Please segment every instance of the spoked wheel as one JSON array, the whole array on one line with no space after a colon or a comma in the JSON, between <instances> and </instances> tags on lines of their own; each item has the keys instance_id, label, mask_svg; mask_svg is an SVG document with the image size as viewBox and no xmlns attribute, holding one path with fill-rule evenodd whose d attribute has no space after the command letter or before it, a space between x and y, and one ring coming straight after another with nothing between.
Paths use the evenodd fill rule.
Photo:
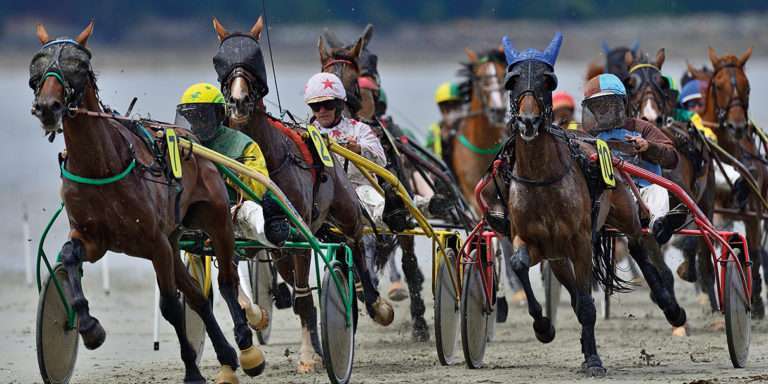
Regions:
<instances>
[{"instance_id":1,"label":"spoked wheel","mask_svg":"<svg viewBox=\"0 0 768 384\"><path fill-rule=\"evenodd\" d=\"M67 310L52 279L55 275L69 305L73 302L71 287L68 280L68 276L62 265L56 265L52 276L49 277L43 286L38 303L36 325L36 341L38 365L44 382L48 384L63 384L68 383L72 375L76 360L79 340L77 317L72 328L67 327Z\"/></svg>"},{"instance_id":2,"label":"spoked wheel","mask_svg":"<svg viewBox=\"0 0 768 384\"><path fill-rule=\"evenodd\" d=\"M461 324L462 344L466 365L471 369L482 367L486 345L488 340L488 333L490 329L490 323L495 321L495 315L492 308L487 306L482 278L482 272L477 263L470 263L465 267L464 280L461 297ZM475 260L477 251L473 250L470 259Z\"/></svg>"},{"instance_id":3,"label":"spoked wheel","mask_svg":"<svg viewBox=\"0 0 768 384\"><path fill-rule=\"evenodd\" d=\"M184 320L186 335L196 354L196 362L199 366L203 353L206 337L206 333L205 324L199 316L187 303L182 292L180 296L181 303L183 307ZM185 264L188 271L211 305L213 301L212 286L208 286L208 293L204 290L206 271L204 257L187 253Z\"/></svg>"},{"instance_id":4,"label":"spoked wheel","mask_svg":"<svg viewBox=\"0 0 768 384\"><path fill-rule=\"evenodd\" d=\"M459 337L459 327L460 323L459 314L459 299L450 275L450 269L454 267L456 259L456 252L452 249L447 249L445 256L441 260L436 276L434 297L435 336L438 358L442 365L450 365L455 363L457 358L457 344ZM455 275L456 280L460 278L457 273Z\"/></svg>"},{"instance_id":5,"label":"spoked wheel","mask_svg":"<svg viewBox=\"0 0 768 384\"><path fill-rule=\"evenodd\" d=\"M732 363L735 368L742 368L746 366L751 338L751 321L750 304L740 274L736 265L732 262L728 262L725 266L724 308L725 312L725 324L728 347L730 356ZM740 249L734 247L737 254L739 254ZM742 262L742 268L750 268L746 266Z\"/></svg>"},{"instance_id":6,"label":"spoked wheel","mask_svg":"<svg viewBox=\"0 0 768 384\"><path fill-rule=\"evenodd\" d=\"M251 296L254 304L265 310L270 320L266 328L256 332L260 345L267 345L271 332L271 328L273 316L273 302L272 289L274 276L269 256L266 250L260 250L248 263L249 275L251 287Z\"/></svg>"},{"instance_id":7,"label":"spoked wheel","mask_svg":"<svg viewBox=\"0 0 768 384\"><path fill-rule=\"evenodd\" d=\"M560 300L561 285L555 276L549 262L546 261L542 263L542 276L545 293L545 316L549 318L554 326L557 315L558 307Z\"/></svg>"},{"instance_id":8,"label":"spoked wheel","mask_svg":"<svg viewBox=\"0 0 768 384\"><path fill-rule=\"evenodd\" d=\"M348 280L343 269L339 265L335 265L325 271L322 284L321 305L322 303L321 322L323 361L330 381L335 384L349 382L351 377L354 353L354 320L347 322L347 310L344 302L345 298L354 304L356 297L348 291ZM332 274L338 279L340 286L335 285ZM352 311L356 310L353 305Z\"/></svg>"}]
</instances>

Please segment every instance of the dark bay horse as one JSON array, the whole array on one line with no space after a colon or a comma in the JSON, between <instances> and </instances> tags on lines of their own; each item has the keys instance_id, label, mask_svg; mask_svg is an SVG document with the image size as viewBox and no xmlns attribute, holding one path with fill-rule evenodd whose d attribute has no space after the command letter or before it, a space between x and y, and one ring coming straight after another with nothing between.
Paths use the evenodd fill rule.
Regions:
<instances>
[{"instance_id":1,"label":"dark bay horse","mask_svg":"<svg viewBox=\"0 0 768 384\"><path fill-rule=\"evenodd\" d=\"M621 46L611 48L607 42L603 41L601 47L605 59L596 59L589 64L586 74L585 80L587 81L600 74L605 73L610 73L615 75L623 81L627 79L628 75L629 67L625 62L625 58L628 53L633 56L639 54L639 42L635 41L631 47Z\"/></svg>"},{"instance_id":2,"label":"dark bay horse","mask_svg":"<svg viewBox=\"0 0 768 384\"><path fill-rule=\"evenodd\" d=\"M372 90L359 87L358 79L363 75L378 83L377 58L367 47L373 35L373 26L369 24L358 39L350 44L343 43L333 32L327 31L320 36L318 43L322 71L333 73L339 77L344 85L348 100L345 104L344 115L366 122L376 131L387 156L387 168L410 188L410 184L404 181L411 180L413 173L412 167L406 167L403 158L398 154L393 141L388 140L394 137L375 116L376 99ZM412 320L412 338L417 341L429 341L430 332L424 315L426 308L421 294L424 277L419 267L415 247L414 237L409 235L399 235L396 240L402 252L402 266L408 288L410 303L410 312ZM380 269L389 257L394 257L394 253L386 249L380 250L374 261Z\"/></svg>"},{"instance_id":3,"label":"dark bay horse","mask_svg":"<svg viewBox=\"0 0 768 384\"><path fill-rule=\"evenodd\" d=\"M52 141L56 133L63 133L66 149L61 164L63 176L61 194L68 214L70 227L69 239L62 248L61 259L73 290L73 307L77 312L79 332L87 349L95 349L103 344L106 333L96 318L91 315L81 284L81 266L84 261L95 262L111 251L147 259L152 262L160 292L160 307L163 317L173 325L180 343L182 359L185 365L184 383L205 383L196 363L196 355L185 333L183 313L177 290L181 290L190 306L203 320L221 366L217 382L238 382L234 372L238 365L237 353L226 340L215 318L210 305L183 265L178 250L178 239L184 228L204 230L210 238L219 264L218 284L233 318L237 345L241 351L240 362L248 375L259 375L266 366L262 352L252 344L252 336L243 311L237 303L238 280L234 262L234 237L224 182L213 164L192 154L182 156L183 177L178 182L167 176L167 162L152 152L139 135L113 119L89 116L88 112L104 113L98 94L95 75L91 67L91 52L85 47L93 29L92 21L76 39L50 39L45 28L39 24L36 32L42 46L30 63L30 86L36 92L32 112L40 121ZM110 182L103 180L121 174ZM180 135L190 136L189 132L179 132Z\"/></svg>"},{"instance_id":4,"label":"dark bay horse","mask_svg":"<svg viewBox=\"0 0 768 384\"><path fill-rule=\"evenodd\" d=\"M532 49L520 52L513 48L508 38L503 39L508 66L505 84L510 93L512 135L502 154L507 163L505 172L509 181L508 209L512 236L518 236L526 245L517 249L512 260L512 268L522 283L528 299L528 311L534 320L533 327L538 340L547 344L555 338L555 330L551 321L542 315L542 309L532 291L528 273L530 267L543 260L548 260L555 275L571 294L571 304L582 327L581 345L585 360L581 367L588 376L603 376L606 371L598 354L594 331L596 312L592 294L593 274L602 285L614 287L620 286L606 258L610 258L610 253L593 253L594 232L602 230L603 222L593 223L593 195L595 186L589 184L577 160L579 153L594 151L584 144L579 145L575 136L552 125L552 93L558 84L553 69L563 36L558 33L544 52ZM617 188L603 191L608 197L596 196L609 211L605 224L617 229L628 237L630 253L640 268L667 320L676 327L686 323L686 314L662 283L659 273L650 261L642 244L642 235L637 206L624 183L617 180Z\"/></svg>"},{"instance_id":5,"label":"dark bay horse","mask_svg":"<svg viewBox=\"0 0 768 384\"><path fill-rule=\"evenodd\" d=\"M663 48L656 52L655 60L651 61L645 54L639 53L633 55L627 52L625 56L625 61L629 68L629 76L626 81L629 115L654 123L674 144L679 154L675 169L663 169L663 176L681 186L695 201L708 218L712 219L715 199L714 189L715 183L712 157L696 128L688 122L674 122L676 100L669 100L673 97L670 91L671 85L661 72L665 59L665 51ZM701 287L707 293L712 310L717 310L717 301L714 291L714 278L710 252L703 238L688 238L683 243L683 252L686 262L680 271L681 277L690 282L697 281L697 263L701 274ZM656 244L648 243L651 258L664 277L665 282L670 290L674 290L674 278L666 265L662 252ZM664 220L670 220L669 226L678 227L685 223L687 214L669 214ZM674 212L677 207L682 207L674 196L670 194L670 206Z\"/></svg>"},{"instance_id":6,"label":"dark bay horse","mask_svg":"<svg viewBox=\"0 0 768 384\"><path fill-rule=\"evenodd\" d=\"M297 143L290 136L298 137L299 133L266 113L263 98L268 91L265 67L259 40L264 25L261 16L248 33L229 33L214 17L213 22L220 44L214 63L229 110L229 123L236 125L259 145L263 152L271 178L283 191L297 210L314 231L318 231L324 223L331 222L340 229L354 253L354 267L363 285L366 308L372 319L383 326L392 323L394 315L391 305L381 298L373 285L364 259L362 237L364 220L358 199L341 165L337 164L332 168L310 166ZM295 288L294 312L301 318L302 330L302 344L297 369L303 373L313 371L321 353L317 330L317 317L309 284L310 262L310 251L302 251L277 258L275 263L283 279Z\"/></svg>"},{"instance_id":7,"label":"dark bay horse","mask_svg":"<svg viewBox=\"0 0 768 384\"><path fill-rule=\"evenodd\" d=\"M748 48L740 57L729 54L720 57L711 46L708 51L709 58L713 66L713 73L709 74L689 66L689 70L697 79L709 81L705 98L705 111L701 114L705 124L714 130L719 145L739 161L744 164L757 182L757 187L763 197L768 196L768 161L758 152L756 127L749 121L748 113L750 85L744 68L753 50ZM753 260L752 269L753 284L752 307L753 316L763 318L765 314L764 304L760 295L762 287L759 271L766 251L760 248L762 243L761 220L757 218L766 212L757 195L750 190L744 206L739 208L756 212L758 217L744 217L750 254Z\"/></svg>"}]
</instances>

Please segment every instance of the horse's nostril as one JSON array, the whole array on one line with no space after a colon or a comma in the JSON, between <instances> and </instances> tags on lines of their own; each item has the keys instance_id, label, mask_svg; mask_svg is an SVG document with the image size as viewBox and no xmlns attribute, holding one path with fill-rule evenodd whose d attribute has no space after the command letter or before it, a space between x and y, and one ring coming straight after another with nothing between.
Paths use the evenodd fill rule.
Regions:
<instances>
[{"instance_id":1,"label":"horse's nostril","mask_svg":"<svg viewBox=\"0 0 768 384\"><path fill-rule=\"evenodd\" d=\"M62 111L63 109L63 103L57 100L55 100L50 104L50 108L51 112L56 113L58 113Z\"/></svg>"}]
</instances>

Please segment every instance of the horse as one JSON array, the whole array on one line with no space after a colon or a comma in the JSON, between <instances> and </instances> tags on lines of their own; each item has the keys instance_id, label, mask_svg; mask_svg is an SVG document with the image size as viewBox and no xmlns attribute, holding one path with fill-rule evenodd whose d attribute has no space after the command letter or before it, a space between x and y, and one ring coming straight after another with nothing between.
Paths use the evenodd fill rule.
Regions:
<instances>
[{"instance_id":1,"label":"horse","mask_svg":"<svg viewBox=\"0 0 768 384\"><path fill-rule=\"evenodd\" d=\"M599 58L590 63L587 70L585 80L587 81L600 74L605 73L610 73L619 77L622 81L626 80L629 74L629 66L625 63L625 58L628 53L633 56L639 54L639 41L634 41L631 47L621 46L611 48L606 41L603 41L601 46L605 59L604 64L599 64Z\"/></svg>"},{"instance_id":2,"label":"horse","mask_svg":"<svg viewBox=\"0 0 768 384\"><path fill-rule=\"evenodd\" d=\"M341 79L346 91L348 100L345 104L344 115L353 118L358 118L372 126L379 134L388 162L387 168L398 176L399 180L411 180L413 169L405 166L395 147L396 143L388 139L392 136L375 116L375 96L372 90L360 88L358 82L361 76L371 77L374 81L378 81L377 58L367 47L373 35L373 26L369 24L358 39L353 44L344 44L333 32L327 31L320 36L318 43L322 71L333 73ZM424 317L426 307L421 295L424 277L418 265L413 235L397 235L397 241L402 251L402 266L408 288L410 303L410 313L412 321L412 336L415 341L425 342L429 340L429 328ZM381 269L389 257L394 257L390 247L379 251L375 261L377 267ZM410 193L410 183L404 183Z\"/></svg>"},{"instance_id":3,"label":"horse","mask_svg":"<svg viewBox=\"0 0 768 384\"><path fill-rule=\"evenodd\" d=\"M316 167L310 164L311 156L297 132L267 114L263 100L268 91L264 61L259 41L264 24L260 16L248 33L229 33L215 17L212 24L220 42L218 51L213 61L228 108L228 119L255 141L262 149L270 176L283 191L297 211L316 233L329 220L335 224L353 250L355 268L364 290L364 299L367 311L373 320L382 325L389 325L394 317L393 309L379 294L373 285L363 255L363 223L362 208L352 187L341 165L335 163L334 168ZM290 252L289 257L277 257L275 263L283 279L294 287L293 311L300 317L302 326L300 356L297 369L300 373L313 372L322 352L317 332L317 316L309 284L310 260L310 251Z\"/></svg>"},{"instance_id":4,"label":"horse","mask_svg":"<svg viewBox=\"0 0 768 384\"><path fill-rule=\"evenodd\" d=\"M665 59L665 51L662 47L657 52L653 62L644 54L625 53L625 62L629 68L628 77L625 83L628 91L628 111L630 116L648 121L656 125L675 145L676 149L681 155L675 169L663 169L663 176L681 186L688 195L692 196L707 217L711 219L714 211L715 193L715 182L712 158L702 138L688 122L674 122L676 100L671 100L671 85L661 72ZM714 278L710 252L703 238L693 238L683 243L682 249L687 265L678 270L685 281L695 282L697 259L701 275L701 286L708 296L712 310L717 310L717 302L714 291ZM661 250L655 242L649 242L648 246L655 265L661 271L668 289L674 292L674 278L666 264ZM676 228L684 224L687 215L670 213L665 219L670 221L667 225ZM670 207L683 206L676 197L670 194Z\"/></svg>"},{"instance_id":5,"label":"horse","mask_svg":"<svg viewBox=\"0 0 768 384\"><path fill-rule=\"evenodd\" d=\"M623 181L617 180L616 189L606 189L599 195L597 185L588 182L580 158L595 150L579 141L579 134L566 132L552 124L552 93L558 84L554 66L563 36L558 32L544 52L530 49L519 53L506 36L502 39L508 66L504 87L510 92L510 137L500 156L506 160L503 173L508 184L507 206L511 236L517 236L527 245L517 248L511 261L512 269L521 281L527 297L528 312L534 320L533 329L538 340L546 344L555 338L555 329L550 319L544 316L532 290L528 274L529 268L543 260L548 260L555 275L571 295L571 304L582 327L581 345L585 360L582 365L583 372L590 376L602 376L607 374L597 351L594 330L596 312L592 294L593 276L608 289L619 289L622 284L616 277L610 261L610 252L593 252L593 247L602 241L603 212L593 215L593 198L601 202L601 210L608 210L605 224L628 236L630 254L640 267L658 305L673 326L682 326L686 321L686 314L663 284L659 273L648 258L642 243L642 234L637 206Z\"/></svg>"},{"instance_id":6,"label":"horse","mask_svg":"<svg viewBox=\"0 0 768 384\"><path fill-rule=\"evenodd\" d=\"M757 182L756 186L762 196L768 196L768 168L765 157L760 156L756 143L756 127L750 123L748 116L750 84L744 68L752 52L752 48L747 49L740 57L730 54L718 56L714 48L709 47L708 55L713 67L711 75L688 65L689 72L697 79L708 81L705 99L705 111L701 114L704 124L714 130L719 145L736 159L744 164ZM762 243L761 222L760 217L766 211L760 202L760 196L754 193L750 193L743 208L755 212L757 216L744 218L749 249L753 261L752 266L753 285L752 306L753 317L762 318L766 315L764 305L760 295L762 287L759 271L766 250L760 249Z\"/></svg>"},{"instance_id":7,"label":"horse","mask_svg":"<svg viewBox=\"0 0 768 384\"><path fill-rule=\"evenodd\" d=\"M260 374L266 365L263 354L252 342L252 336L243 311L237 302L238 278L234 262L234 238L225 184L213 163L189 153L182 156L182 178L174 181L163 155L153 152L137 132L110 118L99 100L96 78L91 65L91 53L85 46L93 30L93 21L74 39L51 39L42 23L37 25L37 36L42 46L31 61L29 83L35 94L32 112L41 122L44 131L52 142L58 132L63 134L67 153L59 158L63 177L61 195L69 218L70 232L61 252L61 260L73 290L73 306L78 318L78 330L87 349L97 349L106 338L105 330L91 313L81 285L81 266L84 261L96 263L108 250L151 260L160 292L160 309L164 318L173 325L180 343L181 358L185 366L184 383L205 383L196 362L197 356L185 333L183 311L176 290L181 290L189 305L202 318L221 366L216 382L236 383L237 353L226 340L214 316L211 306L187 271L180 257L177 241L185 229L203 230L209 237L219 263L218 286L233 319L236 341L241 353L240 362L246 374L253 376ZM180 130L178 135L192 137L191 133Z\"/></svg>"}]
</instances>

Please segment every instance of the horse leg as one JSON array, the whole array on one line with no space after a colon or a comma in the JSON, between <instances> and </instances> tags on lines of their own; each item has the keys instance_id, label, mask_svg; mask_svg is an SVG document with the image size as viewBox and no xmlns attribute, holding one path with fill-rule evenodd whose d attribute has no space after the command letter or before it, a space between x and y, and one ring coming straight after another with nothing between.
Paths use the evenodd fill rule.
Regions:
<instances>
[{"instance_id":1,"label":"horse leg","mask_svg":"<svg viewBox=\"0 0 768 384\"><path fill-rule=\"evenodd\" d=\"M366 264L364 248L362 239L353 244L352 251L353 249L354 267L363 289L363 296L367 311L373 320L377 323L384 326L391 324L394 319L394 311L391 305L381 297L374 284Z\"/></svg>"},{"instance_id":2,"label":"horse leg","mask_svg":"<svg viewBox=\"0 0 768 384\"><path fill-rule=\"evenodd\" d=\"M749 252L752 263L752 318L761 319L765 317L765 309L761 295L762 287L762 280L760 274L760 268L762 264L760 248L761 241L760 222L756 219L751 219L744 221L746 227L747 241L749 248Z\"/></svg>"},{"instance_id":3,"label":"horse leg","mask_svg":"<svg viewBox=\"0 0 768 384\"><path fill-rule=\"evenodd\" d=\"M698 269L698 273L700 277L698 280L699 286L703 292L707 295L711 311L714 313L718 312L718 300L715 293L715 285L714 270L710 251L703 238L697 238L698 246L697 259Z\"/></svg>"},{"instance_id":4,"label":"horse leg","mask_svg":"<svg viewBox=\"0 0 768 384\"><path fill-rule=\"evenodd\" d=\"M295 267L293 280L294 292L294 300L293 307L294 313L300 317L301 323L301 345L299 351L299 359L297 365L297 372L302 374L314 372L317 365L322 363L322 350L318 335L317 324L317 315L316 308L313 302L312 292L309 286L310 251L292 254L293 264Z\"/></svg>"},{"instance_id":5,"label":"horse leg","mask_svg":"<svg viewBox=\"0 0 768 384\"><path fill-rule=\"evenodd\" d=\"M197 356L186 335L183 309L179 300L176 283L175 263L173 259L178 259L178 255L173 255L171 246L166 238L162 238L155 242L155 252L152 261L160 294L160 309L163 316L173 327L179 340L181 356L185 366L184 383L206 383L195 362Z\"/></svg>"},{"instance_id":6,"label":"horse leg","mask_svg":"<svg viewBox=\"0 0 768 384\"><path fill-rule=\"evenodd\" d=\"M424 276L419 268L417 257L415 251L415 242L413 236L399 236L399 242L402 252L402 266L408 287L410 299L410 313L413 321L412 338L417 341L422 342L428 341L430 336L429 328L424 317L425 310L426 308L421 293L424 280Z\"/></svg>"},{"instance_id":7,"label":"horse leg","mask_svg":"<svg viewBox=\"0 0 768 384\"><path fill-rule=\"evenodd\" d=\"M640 268L643 275L651 290L651 293L657 304L663 311L668 322L674 327L681 327L685 325L687 320L686 313L683 308L679 306L674 297L665 286L661 275L649 259L644 248L642 237L630 238L628 247L631 255Z\"/></svg>"},{"instance_id":8,"label":"horse leg","mask_svg":"<svg viewBox=\"0 0 768 384\"><path fill-rule=\"evenodd\" d=\"M517 276L522 286L527 298L528 311L530 315L534 320L533 327L536 338L543 343L550 343L555 337L555 329L550 320L542 315L542 308L536 299L533 292L529 278L529 270L531 262L531 258L529 254L527 245L521 244L515 250L511 258L511 269Z\"/></svg>"},{"instance_id":9,"label":"horse leg","mask_svg":"<svg viewBox=\"0 0 768 384\"><path fill-rule=\"evenodd\" d=\"M499 242L502 252L502 256L505 261L507 281L512 291L511 301L515 305L524 305L526 301L526 296L520 281L514 272L512 266L513 244L508 238L500 238Z\"/></svg>"},{"instance_id":10,"label":"horse leg","mask_svg":"<svg viewBox=\"0 0 768 384\"><path fill-rule=\"evenodd\" d=\"M572 299L572 304L578 320L582 326L581 341L582 350L585 360L582 364L582 369L587 376L606 376L606 371L597 352L594 329L596 321L596 310L592 294L592 248L591 241L587 239L576 244L576 258L572 259L575 278L575 290L568 288L568 281L562 281L570 292L576 291L576 300ZM554 271L563 275L562 266Z\"/></svg>"},{"instance_id":11,"label":"horse leg","mask_svg":"<svg viewBox=\"0 0 768 384\"><path fill-rule=\"evenodd\" d=\"M696 268L696 258L700 245L700 239L693 237L687 237L683 239L681 250L684 257L684 261L678 269L678 276L682 279L689 282L695 282L698 280Z\"/></svg>"},{"instance_id":12,"label":"horse leg","mask_svg":"<svg viewBox=\"0 0 768 384\"><path fill-rule=\"evenodd\" d=\"M659 273L663 285L676 302L674 287L674 275L666 264L664 259L664 255L658 243L650 236L643 236L642 241L644 244L644 248L649 251L649 259Z\"/></svg>"},{"instance_id":13,"label":"horse leg","mask_svg":"<svg viewBox=\"0 0 768 384\"><path fill-rule=\"evenodd\" d=\"M67 273L69 282L72 288L73 299L72 306L78 317L78 331L83 338L84 345L89 349L93 350L101 346L105 340L106 335L105 331L96 318L90 315L88 302L85 297L81 283L82 275L82 263L86 258L86 246L82 240L73 236L69 241L64 244L61 251L61 257L62 263ZM97 258L88 258L92 260Z\"/></svg>"}]
</instances>

